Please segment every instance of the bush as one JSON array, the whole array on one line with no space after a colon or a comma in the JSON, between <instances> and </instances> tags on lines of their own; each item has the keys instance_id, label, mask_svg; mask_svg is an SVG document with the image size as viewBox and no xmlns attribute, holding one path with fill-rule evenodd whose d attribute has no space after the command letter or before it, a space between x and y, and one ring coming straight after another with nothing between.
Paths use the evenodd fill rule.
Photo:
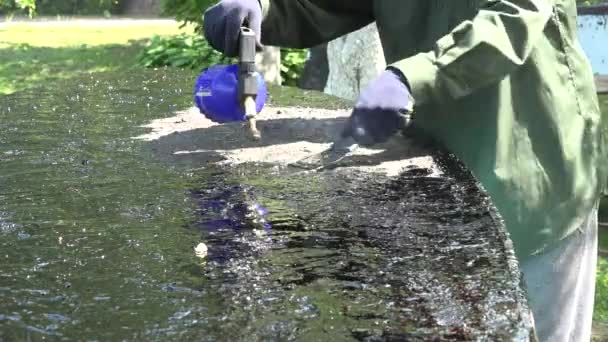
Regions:
<instances>
[{"instance_id":1,"label":"bush","mask_svg":"<svg viewBox=\"0 0 608 342\"><path fill-rule=\"evenodd\" d=\"M281 72L282 84L290 86L297 86L298 81L303 71L305 64L307 51L298 49L281 49Z\"/></svg>"},{"instance_id":2,"label":"bush","mask_svg":"<svg viewBox=\"0 0 608 342\"><path fill-rule=\"evenodd\" d=\"M228 58L213 49L200 34L182 34L175 36L162 38L158 36L153 36L142 52L137 56L138 65L148 68L167 66L195 69L201 70L211 65L218 64L226 64L235 63L236 59ZM284 85L296 86L299 78L302 73L306 59L306 51L295 49L281 49L281 76Z\"/></svg>"},{"instance_id":3,"label":"bush","mask_svg":"<svg viewBox=\"0 0 608 342\"><path fill-rule=\"evenodd\" d=\"M187 67L196 68L203 68L214 63L218 56L209 54L210 47L200 37L202 30L202 15L207 8L218 2L215 0L163 0L163 10L164 14L174 17L185 25L193 25L195 36L180 36L184 39L193 40L195 44L183 44L176 41L177 38L162 40L157 40L145 49L140 58L142 64L152 66L169 65L182 64ZM281 49L281 77L285 85L295 86L304 68L304 64L306 60L306 50L290 49ZM214 60L206 60L202 56L214 56ZM163 47L173 49L170 51L162 51Z\"/></svg>"},{"instance_id":4,"label":"bush","mask_svg":"<svg viewBox=\"0 0 608 342\"><path fill-rule=\"evenodd\" d=\"M150 67L171 66L184 68L201 69L216 64L228 64L234 62L213 49L200 35L182 34L175 36L163 38L154 35L143 51L138 56L138 64L145 67Z\"/></svg>"},{"instance_id":5,"label":"bush","mask_svg":"<svg viewBox=\"0 0 608 342\"><path fill-rule=\"evenodd\" d=\"M4 15L25 14L29 15L30 17L34 15L36 11L36 0L0 0L0 14Z\"/></svg>"},{"instance_id":6,"label":"bush","mask_svg":"<svg viewBox=\"0 0 608 342\"><path fill-rule=\"evenodd\" d=\"M207 8L218 2L217 0L162 0L162 9L164 14L173 17L178 21L183 23L183 25L187 25L192 24L196 32L200 33L202 25L202 15Z\"/></svg>"},{"instance_id":7,"label":"bush","mask_svg":"<svg viewBox=\"0 0 608 342\"><path fill-rule=\"evenodd\" d=\"M200 34L182 34L170 37L164 37L154 36L139 55L137 59L140 66L149 67L154 67L169 66L202 70L210 65L235 63L237 59L231 59L224 56L212 48ZM300 75L303 69L306 56L305 50L291 49L281 49L281 75L284 85L296 86Z\"/></svg>"}]
</instances>

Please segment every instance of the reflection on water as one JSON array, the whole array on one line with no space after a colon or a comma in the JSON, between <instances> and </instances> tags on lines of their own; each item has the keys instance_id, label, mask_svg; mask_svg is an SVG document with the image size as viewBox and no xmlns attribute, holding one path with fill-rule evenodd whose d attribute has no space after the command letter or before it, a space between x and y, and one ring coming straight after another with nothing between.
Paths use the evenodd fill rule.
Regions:
<instances>
[{"instance_id":1,"label":"reflection on water","mask_svg":"<svg viewBox=\"0 0 608 342\"><path fill-rule=\"evenodd\" d=\"M146 133L138 126L188 106L192 75L182 72L147 71L130 77L108 74L59 86L1 98L0 108L0 340L55 338L110 340L190 339L195 340L350 340L377 337L418 340L438 335L449 341L484 336L503 337L527 327L520 315L521 296L504 252L504 234L496 230L497 223L471 181L428 176L425 170L413 169L392 180L363 173L326 173L304 174L258 165L243 165L230 169L211 166L192 171L186 161L169 164L159 160L145 143L129 138ZM208 246L208 257L201 261L192 250L202 241Z\"/></svg>"}]
</instances>

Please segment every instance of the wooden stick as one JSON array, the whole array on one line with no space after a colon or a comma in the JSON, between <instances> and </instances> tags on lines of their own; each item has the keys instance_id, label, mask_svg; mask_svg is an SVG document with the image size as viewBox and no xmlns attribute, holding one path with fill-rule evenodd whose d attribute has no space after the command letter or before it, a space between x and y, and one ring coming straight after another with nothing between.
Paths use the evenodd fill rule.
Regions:
<instances>
[{"instance_id":1,"label":"wooden stick","mask_svg":"<svg viewBox=\"0 0 608 342\"><path fill-rule=\"evenodd\" d=\"M250 96L246 96L244 100L244 106L246 117L248 122L247 123L248 129L253 139L257 140L261 139L261 132L257 129L255 115L256 117L256 103L254 97Z\"/></svg>"}]
</instances>

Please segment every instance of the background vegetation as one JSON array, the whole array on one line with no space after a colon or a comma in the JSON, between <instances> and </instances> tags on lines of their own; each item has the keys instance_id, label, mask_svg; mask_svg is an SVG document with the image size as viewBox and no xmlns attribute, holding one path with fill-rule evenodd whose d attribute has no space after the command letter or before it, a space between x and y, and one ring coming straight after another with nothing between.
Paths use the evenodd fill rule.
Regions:
<instances>
[{"instance_id":1,"label":"background vegetation","mask_svg":"<svg viewBox=\"0 0 608 342\"><path fill-rule=\"evenodd\" d=\"M0 0L0 14L9 15L26 15L33 16L38 14L43 15L109 15L114 12L119 8L120 0Z\"/></svg>"},{"instance_id":2,"label":"background vegetation","mask_svg":"<svg viewBox=\"0 0 608 342\"><path fill-rule=\"evenodd\" d=\"M214 0L163 0L163 13L174 18L181 23L182 27L191 27L191 33L180 36L163 39L153 38L150 44L140 56L140 65L153 66L175 65L197 69L201 69L218 62L225 63L231 61L223 59L215 53L209 53L212 49L201 36L202 20L202 13L210 6L218 2ZM295 86L303 69L306 58L306 50L292 49L281 49L281 76L284 85Z\"/></svg>"},{"instance_id":3,"label":"background vegetation","mask_svg":"<svg viewBox=\"0 0 608 342\"><path fill-rule=\"evenodd\" d=\"M55 80L68 79L83 73L120 70L136 72L137 54L142 50L150 35L154 33L161 37L174 36L184 32L176 23L135 24L116 26L97 24L82 26L67 21L54 23L51 25L39 25L35 23L13 23L9 25L0 26L0 95L7 94L37 86L52 85Z\"/></svg>"},{"instance_id":4,"label":"background vegetation","mask_svg":"<svg viewBox=\"0 0 608 342\"><path fill-rule=\"evenodd\" d=\"M218 0L162 0L163 14L176 19L186 31L180 35L169 37L154 36L138 56L138 65L146 67L173 66L200 70L212 64L235 62L222 57L212 50L201 36L202 14L206 8L216 3ZM124 0L0 0L0 14L11 16L17 14L33 16L37 14L44 15L100 15L109 16L117 11ZM281 75L285 85L295 86L303 69L306 58L306 51L295 49L281 49ZM576 0L580 5L598 4L603 0Z\"/></svg>"},{"instance_id":5,"label":"background vegetation","mask_svg":"<svg viewBox=\"0 0 608 342\"><path fill-rule=\"evenodd\" d=\"M577 0L577 3L582 6L586 6L599 4L607 1L603 0Z\"/></svg>"},{"instance_id":6,"label":"background vegetation","mask_svg":"<svg viewBox=\"0 0 608 342\"><path fill-rule=\"evenodd\" d=\"M120 6L125 0L0 0L0 14L5 15L10 14L25 15L101 15L105 14L116 13ZM162 0L162 7L165 14L175 18L180 22L189 23L199 23L201 10L213 5L218 0ZM606 0L576 0L579 5L594 5L599 3L606 2Z\"/></svg>"}]
</instances>

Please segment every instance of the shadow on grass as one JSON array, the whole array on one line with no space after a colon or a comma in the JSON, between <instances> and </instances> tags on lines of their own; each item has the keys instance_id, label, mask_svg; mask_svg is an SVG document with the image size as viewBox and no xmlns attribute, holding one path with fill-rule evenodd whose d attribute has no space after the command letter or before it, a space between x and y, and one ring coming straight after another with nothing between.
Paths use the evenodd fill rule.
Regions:
<instances>
[{"instance_id":1,"label":"shadow on grass","mask_svg":"<svg viewBox=\"0 0 608 342\"><path fill-rule=\"evenodd\" d=\"M120 44L89 46L85 45L65 47L37 47L26 44L3 44L0 50L0 94L8 94L36 87L53 86L54 81L69 79L84 73L135 69L137 56L146 40L137 40L125 45Z\"/></svg>"}]
</instances>

